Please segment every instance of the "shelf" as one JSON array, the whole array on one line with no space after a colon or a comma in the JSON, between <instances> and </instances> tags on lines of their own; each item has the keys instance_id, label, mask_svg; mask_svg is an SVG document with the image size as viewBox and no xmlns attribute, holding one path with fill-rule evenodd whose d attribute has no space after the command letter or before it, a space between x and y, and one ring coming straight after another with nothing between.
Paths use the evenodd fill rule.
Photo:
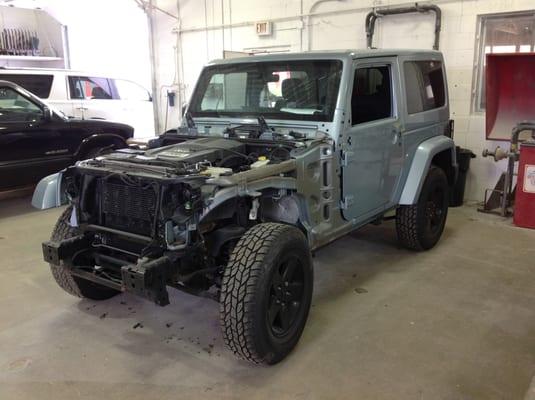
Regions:
<instances>
[{"instance_id":1,"label":"shelf","mask_svg":"<svg viewBox=\"0 0 535 400\"><path fill-rule=\"evenodd\" d=\"M63 59L60 57L37 56L32 56L10 55L0 55L0 61L3 60L10 60L25 61L23 60L32 61L59 61Z\"/></svg>"}]
</instances>

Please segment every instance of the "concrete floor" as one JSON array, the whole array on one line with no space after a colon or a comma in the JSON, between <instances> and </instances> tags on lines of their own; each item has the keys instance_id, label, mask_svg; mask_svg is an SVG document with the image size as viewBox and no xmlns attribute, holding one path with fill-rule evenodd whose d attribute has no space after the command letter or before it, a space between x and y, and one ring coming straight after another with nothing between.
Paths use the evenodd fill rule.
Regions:
<instances>
[{"instance_id":1,"label":"concrete floor","mask_svg":"<svg viewBox=\"0 0 535 400\"><path fill-rule=\"evenodd\" d=\"M259 399L523 399L535 370L535 231L516 228L497 217L479 214L472 208L452 209L441 244L427 253L412 253L398 248L392 222L347 236L319 252L315 260L315 293L308 324L300 343L287 360L273 367L257 367L237 360L224 348L219 328L217 303L171 290L171 305L162 308L127 294L102 302L81 301L59 290L41 258L40 242L47 239L60 210L33 211L26 198L0 202L0 399L167 399L236 398Z\"/></svg>"}]
</instances>

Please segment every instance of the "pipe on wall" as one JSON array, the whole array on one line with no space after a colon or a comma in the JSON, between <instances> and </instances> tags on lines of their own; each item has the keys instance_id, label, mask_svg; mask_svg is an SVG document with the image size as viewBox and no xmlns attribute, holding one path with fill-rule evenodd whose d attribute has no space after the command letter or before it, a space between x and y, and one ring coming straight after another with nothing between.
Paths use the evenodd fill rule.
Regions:
<instances>
[{"instance_id":1,"label":"pipe on wall","mask_svg":"<svg viewBox=\"0 0 535 400\"><path fill-rule=\"evenodd\" d=\"M307 50L310 51L312 46L311 47L312 37L312 27L311 20L315 14L314 11L321 3L329 2L333 1L340 2L345 0L316 0L311 6L307 14L306 21L308 22L306 23L307 29ZM301 9L301 14L302 12L302 7ZM302 17L301 20L303 20Z\"/></svg>"},{"instance_id":2,"label":"pipe on wall","mask_svg":"<svg viewBox=\"0 0 535 400\"><path fill-rule=\"evenodd\" d=\"M285 22L299 20L300 18L338 15L352 13L364 12L370 9L370 5L363 7L359 7L347 8L336 10L308 13L282 17L270 18L269 21L274 22ZM180 31L183 33L198 32L208 30L220 30L223 28L227 29L232 28L237 28L250 26L254 26L257 20L247 20L247 21L224 23L226 24L219 24L208 26L200 26L188 28L184 28ZM457 3L461 0L436 0L432 3L438 4ZM407 2L400 2L389 6L407 6Z\"/></svg>"},{"instance_id":3,"label":"pipe on wall","mask_svg":"<svg viewBox=\"0 0 535 400\"><path fill-rule=\"evenodd\" d=\"M159 107L159 95L157 85L156 70L157 72L157 61L156 57L154 37L153 10L153 0L149 0L148 4L148 8L144 7L147 16L149 36L149 50L151 69L151 75L152 97L154 120L154 127L156 134L160 134Z\"/></svg>"},{"instance_id":4,"label":"pipe on wall","mask_svg":"<svg viewBox=\"0 0 535 400\"><path fill-rule=\"evenodd\" d=\"M375 8L367 14L365 21L367 46L368 48L372 48L372 44L375 27L375 23L378 18L390 15L396 15L410 13L426 13L430 11L435 12L435 37L433 47L434 50L438 50L439 46L441 27L441 10L437 5L431 4L425 4L421 5L415 2L413 6L379 8Z\"/></svg>"}]
</instances>

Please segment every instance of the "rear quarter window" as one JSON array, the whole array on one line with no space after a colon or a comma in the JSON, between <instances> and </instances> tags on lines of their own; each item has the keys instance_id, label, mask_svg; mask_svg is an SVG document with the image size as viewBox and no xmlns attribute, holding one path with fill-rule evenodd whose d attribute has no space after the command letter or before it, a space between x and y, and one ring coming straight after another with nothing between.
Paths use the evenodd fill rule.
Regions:
<instances>
[{"instance_id":1,"label":"rear quarter window","mask_svg":"<svg viewBox=\"0 0 535 400\"><path fill-rule=\"evenodd\" d=\"M428 61L408 61L404 62L404 68L406 95L407 110L409 114L413 114L434 109L439 108L445 105L445 84L442 66L442 62L438 61L430 60Z\"/></svg>"},{"instance_id":2,"label":"rear quarter window","mask_svg":"<svg viewBox=\"0 0 535 400\"><path fill-rule=\"evenodd\" d=\"M49 98L51 90L53 79L53 75L47 75L37 74L33 75L29 74L0 74L0 79L9 81L14 83L33 93L35 95L43 99Z\"/></svg>"}]
</instances>

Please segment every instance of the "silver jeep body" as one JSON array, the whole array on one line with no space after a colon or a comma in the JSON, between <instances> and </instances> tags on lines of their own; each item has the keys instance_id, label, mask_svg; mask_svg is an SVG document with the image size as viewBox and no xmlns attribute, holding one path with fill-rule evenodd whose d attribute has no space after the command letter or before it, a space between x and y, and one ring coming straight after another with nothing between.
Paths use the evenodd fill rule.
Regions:
<instances>
[{"instance_id":1,"label":"silver jeep body","mask_svg":"<svg viewBox=\"0 0 535 400\"><path fill-rule=\"evenodd\" d=\"M210 183L218 185L219 189L207 203L204 216L233 196L254 196L265 188L281 189L281 197L292 198L280 204L288 210L276 214L287 222L298 221L305 228L311 249L321 246L361 226L377 219L399 205L415 204L430 165L437 162L445 171L451 184L455 180L457 165L453 140L445 135L449 127L449 107L446 81L444 106L410 115L407 109L407 93L416 89L407 86L403 66L406 61L438 61L444 67L442 54L436 51L406 50L362 50L358 51L317 52L298 54L287 54L214 61L209 66L241 63L301 60L340 60L343 64L340 86L332 121L323 122L274 119L265 119L271 128L283 130L297 130L309 132L303 146L292 151L292 159L275 166L267 166L251 171L240 172L230 177L213 178ZM352 124L351 99L356 68L386 66L391 70L392 113L390 117L360 124ZM201 117L194 119L199 136L221 136L229 125L255 123L254 119ZM38 208L46 208L60 202L59 182L61 175L56 178L47 177L37 188L33 202Z\"/></svg>"},{"instance_id":2,"label":"silver jeep body","mask_svg":"<svg viewBox=\"0 0 535 400\"><path fill-rule=\"evenodd\" d=\"M164 306L170 303L168 286L193 294L219 300L224 343L239 357L257 363L273 364L283 359L295 346L304 328L312 300L313 274L312 251L368 223L382 221L386 213L395 212L397 234L402 245L413 250L428 250L439 241L447 216L449 187L455 183L457 168L442 55L436 51L366 51L277 55L218 61L207 66L202 72L185 115L183 125L149 142L148 148L124 148L86 160L40 182L32 203L40 208L58 205L66 198L71 204L59 218L50 241L43 243L43 256L59 286L72 295L98 300L109 298L124 290Z\"/></svg>"}]
</instances>

